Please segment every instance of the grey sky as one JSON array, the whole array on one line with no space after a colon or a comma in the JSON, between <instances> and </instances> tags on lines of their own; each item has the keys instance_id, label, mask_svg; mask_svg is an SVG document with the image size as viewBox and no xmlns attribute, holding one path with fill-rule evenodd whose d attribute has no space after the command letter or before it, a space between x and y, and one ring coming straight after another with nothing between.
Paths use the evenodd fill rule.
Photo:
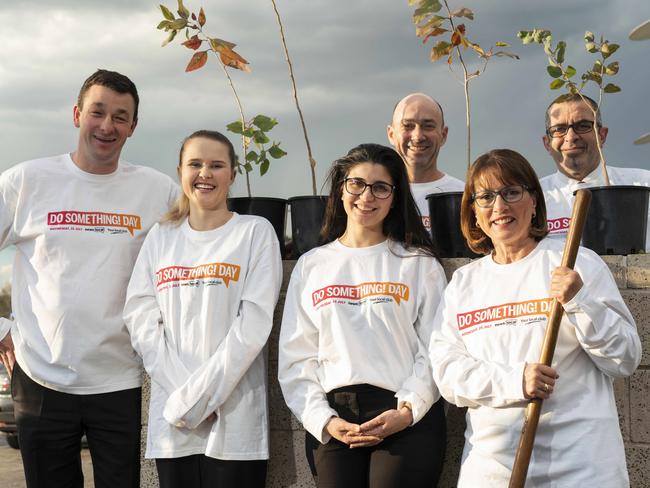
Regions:
<instances>
[{"instance_id":1,"label":"grey sky","mask_svg":"<svg viewBox=\"0 0 650 488\"><path fill-rule=\"evenodd\" d=\"M192 52L176 43L161 49L164 34L154 28L162 18L157 1L129 0L98 1L25 0L0 3L0 25L4 26L0 48L0 140L3 150L0 172L22 160L73 151L78 136L71 123L72 108L81 82L98 67L117 70L133 78L141 95L140 123L122 154L125 160L153 166L173 176L180 139L200 127L222 130L239 116L224 76L213 57L203 69L189 74L183 72ZM461 87L450 74L444 61L431 64L428 59L431 42L424 46L415 36L411 17L413 10L405 0L276 0L283 19L302 104L318 166L319 187L332 160L361 142L387 143L385 131L394 102L409 92L423 91L438 99L444 108L450 136L439 158L440 169L462 179L465 169L464 101ZM518 150L529 159L541 177L555 170L541 143L544 109L554 95L547 87L546 60L540 46L523 46L516 37L517 30L543 26L568 43L567 58L580 72L594 61L583 52L582 37L585 30L603 34L622 48L613 58L622 64L616 81L624 91L606 98L602 112L610 131L605 149L611 165L649 167L650 146L633 146L633 140L650 130L650 104L647 87L650 76L650 42L628 41L629 30L650 17L650 3L645 0L614 1L592 0L525 2L510 0L487 0L470 2L451 1L452 7L467 6L475 10L475 22L467 21L468 37L487 48L497 40L509 41L521 60L494 59L483 76L472 84L473 122L473 157L498 146ZM280 123L270 134L290 155L274 162L266 177L251 176L254 195L287 197L311 193L306 153L291 95L289 82L270 0L184 1L189 10L206 9L208 34L238 43L237 51L251 63L252 73L231 72L248 118L260 112L277 118ZM0 278L10 259L7 251L0 253ZM232 194L245 195L244 178L240 176ZM175 10L176 0L162 2Z\"/></svg>"}]
</instances>

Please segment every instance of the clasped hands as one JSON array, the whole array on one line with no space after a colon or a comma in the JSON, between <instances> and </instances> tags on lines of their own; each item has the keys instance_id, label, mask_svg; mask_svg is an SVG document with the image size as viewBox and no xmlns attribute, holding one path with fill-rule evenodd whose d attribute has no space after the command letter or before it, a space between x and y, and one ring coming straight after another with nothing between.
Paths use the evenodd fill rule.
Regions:
<instances>
[{"instance_id":1,"label":"clasped hands","mask_svg":"<svg viewBox=\"0 0 650 488\"><path fill-rule=\"evenodd\" d=\"M325 428L326 432L336 439L352 448L373 446L380 443L387 437L406 428L413 423L412 410L404 405L403 408L387 410L376 417L360 425L346 421L339 417L331 417Z\"/></svg>"}]
</instances>

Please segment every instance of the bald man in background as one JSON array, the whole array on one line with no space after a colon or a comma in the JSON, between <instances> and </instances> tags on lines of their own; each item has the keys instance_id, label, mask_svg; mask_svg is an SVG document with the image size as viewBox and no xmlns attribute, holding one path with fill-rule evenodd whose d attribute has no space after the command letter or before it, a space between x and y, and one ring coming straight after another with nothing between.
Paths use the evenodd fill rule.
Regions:
<instances>
[{"instance_id":1,"label":"bald man in background","mask_svg":"<svg viewBox=\"0 0 650 488\"><path fill-rule=\"evenodd\" d=\"M438 156L441 148L447 140L448 129L444 123L444 116L442 108L439 103L427 95L420 93L414 93L406 96L397 103L393 112L392 122L387 128L387 133L390 143L400 155L405 163L409 178L412 193L422 216L424 226L430 231L430 222L428 206L426 199L427 194L460 191L464 191L464 182L444 173L438 169Z\"/></svg>"}]
</instances>

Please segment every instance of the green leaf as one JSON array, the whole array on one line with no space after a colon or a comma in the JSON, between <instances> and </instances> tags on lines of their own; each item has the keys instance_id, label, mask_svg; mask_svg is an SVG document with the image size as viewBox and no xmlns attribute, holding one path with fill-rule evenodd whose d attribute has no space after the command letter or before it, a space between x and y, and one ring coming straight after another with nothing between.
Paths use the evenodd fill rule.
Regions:
<instances>
[{"instance_id":1,"label":"green leaf","mask_svg":"<svg viewBox=\"0 0 650 488\"><path fill-rule=\"evenodd\" d=\"M441 10L442 6L438 0L422 0L419 5L416 9L413 15L413 21L415 24L419 24L430 15L437 12Z\"/></svg>"},{"instance_id":2,"label":"green leaf","mask_svg":"<svg viewBox=\"0 0 650 488\"><path fill-rule=\"evenodd\" d=\"M247 126L243 132L243 135L250 138L251 137L254 135L255 130L253 127L249 126L248 127Z\"/></svg>"},{"instance_id":3,"label":"green leaf","mask_svg":"<svg viewBox=\"0 0 650 488\"><path fill-rule=\"evenodd\" d=\"M558 79L554 79L550 84L550 88L553 90L559 89L560 88L564 86L565 82L564 80Z\"/></svg>"},{"instance_id":4,"label":"green leaf","mask_svg":"<svg viewBox=\"0 0 650 488\"><path fill-rule=\"evenodd\" d=\"M243 165L244 169L245 169L246 173L250 173L253 169L253 166L249 163L247 163Z\"/></svg>"},{"instance_id":5,"label":"green leaf","mask_svg":"<svg viewBox=\"0 0 650 488\"><path fill-rule=\"evenodd\" d=\"M167 31L171 29L171 21L167 20L163 20L158 24L157 29L160 30L165 29L163 30Z\"/></svg>"},{"instance_id":6,"label":"green leaf","mask_svg":"<svg viewBox=\"0 0 650 488\"><path fill-rule=\"evenodd\" d=\"M253 149L246 154L246 161L255 161L258 159L258 155Z\"/></svg>"},{"instance_id":7,"label":"green leaf","mask_svg":"<svg viewBox=\"0 0 650 488\"><path fill-rule=\"evenodd\" d=\"M617 44L615 44L603 43L600 50L604 58L607 58L616 52L620 46Z\"/></svg>"},{"instance_id":8,"label":"green leaf","mask_svg":"<svg viewBox=\"0 0 650 488\"><path fill-rule=\"evenodd\" d=\"M264 159L261 164L260 167L260 176L264 176L268 170L270 165L270 161L268 159Z\"/></svg>"},{"instance_id":9,"label":"green leaf","mask_svg":"<svg viewBox=\"0 0 650 488\"><path fill-rule=\"evenodd\" d=\"M546 42L547 39L552 39L550 30L540 29L534 29L532 34L535 42L538 43Z\"/></svg>"},{"instance_id":10,"label":"green leaf","mask_svg":"<svg viewBox=\"0 0 650 488\"><path fill-rule=\"evenodd\" d=\"M187 20L182 18L180 18L173 21L172 21L170 25L172 29L180 30L186 27L187 25Z\"/></svg>"},{"instance_id":11,"label":"green leaf","mask_svg":"<svg viewBox=\"0 0 650 488\"><path fill-rule=\"evenodd\" d=\"M588 31L586 31L584 36L584 40L587 42L593 42L594 40L594 35L592 32Z\"/></svg>"},{"instance_id":12,"label":"green leaf","mask_svg":"<svg viewBox=\"0 0 650 488\"><path fill-rule=\"evenodd\" d=\"M591 71L598 73L600 73L603 71L603 67L602 63L598 58L594 63L593 67L592 67Z\"/></svg>"},{"instance_id":13,"label":"green leaf","mask_svg":"<svg viewBox=\"0 0 650 488\"><path fill-rule=\"evenodd\" d=\"M593 53L598 52L598 49L595 43L593 42L586 42L585 44L585 48L588 52Z\"/></svg>"},{"instance_id":14,"label":"green leaf","mask_svg":"<svg viewBox=\"0 0 650 488\"><path fill-rule=\"evenodd\" d=\"M549 75L553 78L558 78L562 75L562 71L560 67L556 66L549 66L551 65L547 66L547 71Z\"/></svg>"},{"instance_id":15,"label":"green leaf","mask_svg":"<svg viewBox=\"0 0 650 488\"><path fill-rule=\"evenodd\" d=\"M241 121L238 120L227 125L226 128L229 131L238 134L242 134L243 130Z\"/></svg>"},{"instance_id":16,"label":"green leaf","mask_svg":"<svg viewBox=\"0 0 650 488\"><path fill-rule=\"evenodd\" d=\"M175 20L175 17L173 13L165 6L161 4L160 3L160 8L165 19L172 21Z\"/></svg>"},{"instance_id":17,"label":"green leaf","mask_svg":"<svg viewBox=\"0 0 650 488\"><path fill-rule=\"evenodd\" d=\"M566 79L569 79L573 77L576 73L576 69L572 66L569 65L566 69L565 71L565 75Z\"/></svg>"},{"instance_id":18,"label":"green leaf","mask_svg":"<svg viewBox=\"0 0 650 488\"><path fill-rule=\"evenodd\" d=\"M253 137L254 142L258 144L265 144L269 142L270 140L266 134L264 132L260 131L255 131L252 137Z\"/></svg>"},{"instance_id":19,"label":"green leaf","mask_svg":"<svg viewBox=\"0 0 650 488\"><path fill-rule=\"evenodd\" d=\"M183 0L178 0L178 9L177 11L180 16L184 19L188 19L190 14L189 10L183 5Z\"/></svg>"},{"instance_id":20,"label":"green leaf","mask_svg":"<svg viewBox=\"0 0 650 488\"><path fill-rule=\"evenodd\" d=\"M255 116L252 123L262 131L267 132L274 128L278 124L277 120L261 114Z\"/></svg>"},{"instance_id":21,"label":"green leaf","mask_svg":"<svg viewBox=\"0 0 650 488\"><path fill-rule=\"evenodd\" d=\"M592 81L599 85L603 84L602 83L602 77L600 73L598 72L588 71L583 78L589 81Z\"/></svg>"},{"instance_id":22,"label":"green leaf","mask_svg":"<svg viewBox=\"0 0 650 488\"><path fill-rule=\"evenodd\" d=\"M559 41L557 46L557 50L556 57L558 63L561 64L564 62L565 51L566 47L566 43L563 41Z\"/></svg>"},{"instance_id":23,"label":"green leaf","mask_svg":"<svg viewBox=\"0 0 650 488\"><path fill-rule=\"evenodd\" d=\"M167 38L168 39L165 39L161 45L162 48L171 42L172 42L176 35L178 31L176 30L172 30Z\"/></svg>"},{"instance_id":24,"label":"green leaf","mask_svg":"<svg viewBox=\"0 0 650 488\"><path fill-rule=\"evenodd\" d=\"M509 47L510 45L508 43L500 41L497 41L495 44L496 47Z\"/></svg>"},{"instance_id":25,"label":"green leaf","mask_svg":"<svg viewBox=\"0 0 650 488\"><path fill-rule=\"evenodd\" d=\"M285 151L280 148L278 144L275 144L270 147L268 152L274 159L278 159L288 154Z\"/></svg>"},{"instance_id":26,"label":"green leaf","mask_svg":"<svg viewBox=\"0 0 650 488\"><path fill-rule=\"evenodd\" d=\"M617 74L619 70L619 62L615 62L608 64L605 70L605 74L610 75L608 76L613 76Z\"/></svg>"},{"instance_id":27,"label":"green leaf","mask_svg":"<svg viewBox=\"0 0 650 488\"><path fill-rule=\"evenodd\" d=\"M606 93L616 93L621 91L621 88L615 84L609 83L603 88L603 91Z\"/></svg>"}]
</instances>

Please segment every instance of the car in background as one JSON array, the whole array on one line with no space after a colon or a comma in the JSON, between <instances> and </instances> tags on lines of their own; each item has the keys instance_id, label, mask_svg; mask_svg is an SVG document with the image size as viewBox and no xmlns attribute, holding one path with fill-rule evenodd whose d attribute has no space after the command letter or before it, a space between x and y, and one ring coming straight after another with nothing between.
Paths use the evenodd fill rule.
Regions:
<instances>
[{"instance_id":1,"label":"car in background","mask_svg":"<svg viewBox=\"0 0 650 488\"><path fill-rule=\"evenodd\" d=\"M6 433L7 441L12 448L18 449L19 447L14 416L14 410L13 401L11 395L10 377L4 366L0 364L0 432Z\"/></svg>"}]
</instances>

